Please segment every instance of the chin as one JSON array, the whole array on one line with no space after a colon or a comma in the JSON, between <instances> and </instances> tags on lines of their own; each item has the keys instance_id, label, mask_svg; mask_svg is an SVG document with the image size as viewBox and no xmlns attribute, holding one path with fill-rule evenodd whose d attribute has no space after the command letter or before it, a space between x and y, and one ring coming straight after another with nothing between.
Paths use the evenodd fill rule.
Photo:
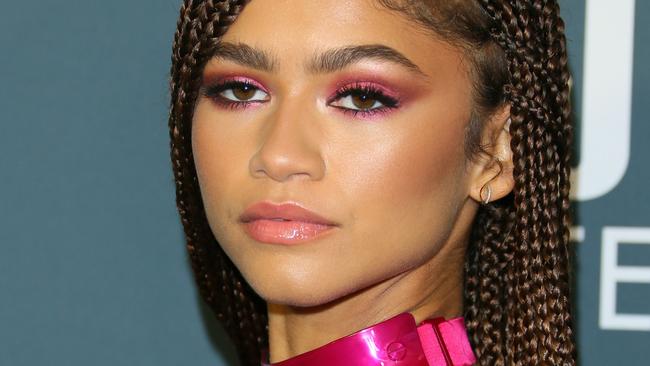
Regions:
<instances>
[{"instance_id":1,"label":"chin","mask_svg":"<svg viewBox=\"0 0 650 366\"><path fill-rule=\"evenodd\" d=\"M267 303L276 304L298 308L312 308L325 305L336 299L336 296L326 297L322 297L317 294L307 292L293 293L289 293L285 291L277 292L270 291L268 292L257 292Z\"/></svg>"},{"instance_id":2,"label":"chin","mask_svg":"<svg viewBox=\"0 0 650 366\"><path fill-rule=\"evenodd\" d=\"M349 283L353 281L332 281L332 279L325 281L311 273L308 272L301 276L292 275L286 276L274 275L273 277L260 275L261 276L245 276L248 282L258 295L268 303L278 304L287 306L308 308L325 305L343 297L356 289L342 288L341 283Z\"/></svg>"},{"instance_id":3,"label":"chin","mask_svg":"<svg viewBox=\"0 0 650 366\"><path fill-rule=\"evenodd\" d=\"M267 273L251 273L243 275L256 293L268 303L301 308L313 308L331 305L372 287L391 277L393 273L383 273L361 272L355 269L347 270L341 267L334 271L319 271L313 266L308 266L301 271L296 269L296 266L291 266L292 270L280 271L278 267L271 275Z\"/></svg>"}]
</instances>

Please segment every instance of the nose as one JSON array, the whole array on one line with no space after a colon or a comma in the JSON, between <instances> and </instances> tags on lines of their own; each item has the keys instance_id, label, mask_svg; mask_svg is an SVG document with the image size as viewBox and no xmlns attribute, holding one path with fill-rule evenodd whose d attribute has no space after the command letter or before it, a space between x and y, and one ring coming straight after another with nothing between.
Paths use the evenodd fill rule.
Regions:
<instances>
[{"instance_id":1,"label":"nose","mask_svg":"<svg viewBox=\"0 0 650 366\"><path fill-rule=\"evenodd\" d=\"M295 179L301 179L318 180L322 179L325 173L325 163L321 155L322 134L316 121L315 112L304 107L307 102L296 96L293 100L287 98L264 120L259 148L251 158L249 164L250 173L254 178L267 177L279 182Z\"/></svg>"}]
</instances>

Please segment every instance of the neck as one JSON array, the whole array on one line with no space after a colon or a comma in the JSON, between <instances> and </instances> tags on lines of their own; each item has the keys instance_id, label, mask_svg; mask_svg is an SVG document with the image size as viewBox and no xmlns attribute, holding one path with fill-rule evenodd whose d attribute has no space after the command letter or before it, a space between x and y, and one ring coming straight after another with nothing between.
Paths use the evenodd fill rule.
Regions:
<instances>
[{"instance_id":1,"label":"neck","mask_svg":"<svg viewBox=\"0 0 650 366\"><path fill-rule=\"evenodd\" d=\"M275 363L314 349L366 327L373 325L404 312L410 312L418 323L426 319L438 316L449 318L462 315L462 278L465 246L458 243L447 243L440 252L421 265L409 271L401 273L384 281L331 303L311 308L302 308L268 303L270 362Z\"/></svg>"}]
</instances>

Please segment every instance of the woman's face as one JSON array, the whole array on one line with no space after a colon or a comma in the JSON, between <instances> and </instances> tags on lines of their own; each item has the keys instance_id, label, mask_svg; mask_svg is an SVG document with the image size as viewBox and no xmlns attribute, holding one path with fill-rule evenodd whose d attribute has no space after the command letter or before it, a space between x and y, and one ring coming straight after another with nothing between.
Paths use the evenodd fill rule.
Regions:
<instances>
[{"instance_id":1,"label":"woman's face","mask_svg":"<svg viewBox=\"0 0 650 366\"><path fill-rule=\"evenodd\" d=\"M321 305L423 265L459 232L466 232L470 221L459 223L461 209L469 204L470 171L464 151L464 136L471 109L471 85L462 52L425 33L399 14L384 9L370 0L339 1L323 0L299 1L255 0L248 4L221 40L229 45L206 65L201 95L196 104L192 132L193 152L208 220L220 244L254 289L269 302L303 306ZM259 241L248 235L240 217L249 205L261 201L298 204L334 222L337 226L315 239L289 245Z\"/></svg>"}]
</instances>

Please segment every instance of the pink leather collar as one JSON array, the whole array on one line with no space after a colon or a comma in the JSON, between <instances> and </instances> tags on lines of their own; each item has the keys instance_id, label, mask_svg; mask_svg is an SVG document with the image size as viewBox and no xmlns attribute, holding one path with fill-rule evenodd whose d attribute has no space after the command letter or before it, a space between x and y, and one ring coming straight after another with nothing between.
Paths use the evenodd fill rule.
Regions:
<instances>
[{"instance_id":1,"label":"pink leather collar","mask_svg":"<svg viewBox=\"0 0 650 366\"><path fill-rule=\"evenodd\" d=\"M406 312L310 351L272 365L262 361L262 366L428 366L472 366L476 361L468 339L463 317L456 318L446 321L442 318L427 320L417 325L412 315Z\"/></svg>"}]
</instances>

